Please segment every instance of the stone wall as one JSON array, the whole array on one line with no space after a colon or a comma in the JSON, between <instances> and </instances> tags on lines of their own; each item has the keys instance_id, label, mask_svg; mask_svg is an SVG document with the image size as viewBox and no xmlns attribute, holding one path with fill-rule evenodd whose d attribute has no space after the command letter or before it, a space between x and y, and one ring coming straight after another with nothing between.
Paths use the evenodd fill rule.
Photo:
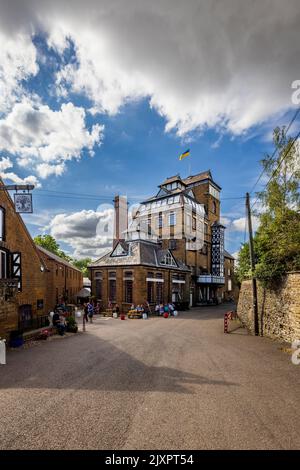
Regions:
<instances>
[{"instance_id":1,"label":"stone wall","mask_svg":"<svg viewBox=\"0 0 300 470\"><path fill-rule=\"evenodd\" d=\"M258 283L258 306L260 334L275 339L290 342L296 339L300 339L300 272L294 272L288 274L283 280L280 285L273 289L265 289ZM237 310L238 315L243 324L253 333L252 286L251 281L244 281L241 286Z\"/></svg>"}]
</instances>

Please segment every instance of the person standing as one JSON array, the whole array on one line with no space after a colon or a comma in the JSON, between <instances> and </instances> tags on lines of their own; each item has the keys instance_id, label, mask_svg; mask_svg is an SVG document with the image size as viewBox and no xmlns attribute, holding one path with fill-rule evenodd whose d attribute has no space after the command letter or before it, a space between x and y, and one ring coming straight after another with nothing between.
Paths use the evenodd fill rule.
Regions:
<instances>
[{"instance_id":1,"label":"person standing","mask_svg":"<svg viewBox=\"0 0 300 470\"><path fill-rule=\"evenodd\" d=\"M90 323L93 323L93 319L94 309L93 304L90 302L87 304L88 316L90 320Z\"/></svg>"},{"instance_id":2,"label":"person standing","mask_svg":"<svg viewBox=\"0 0 300 470\"><path fill-rule=\"evenodd\" d=\"M114 308L114 311L117 315L118 317L120 313L120 309L118 304L116 304Z\"/></svg>"},{"instance_id":3,"label":"person standing","mask_svg":"<svg viewBox=\"0 0 300 470\"><path fill-rule=\"evenodd\" d=\"M86 303L84 303L84 319L87 323L88 321L88 304Z\"/></svg>"},{"instance_id":4,"label":"person standing","mask_svg":"<svg viewBox=\"0 0 300 470\"><path fill-rule=\"evenodd\" d=\"M174 305L170 302L169 301L168 305L170 316L173 316L174 314L175 309Z\"/></svg>"}]
</instances>

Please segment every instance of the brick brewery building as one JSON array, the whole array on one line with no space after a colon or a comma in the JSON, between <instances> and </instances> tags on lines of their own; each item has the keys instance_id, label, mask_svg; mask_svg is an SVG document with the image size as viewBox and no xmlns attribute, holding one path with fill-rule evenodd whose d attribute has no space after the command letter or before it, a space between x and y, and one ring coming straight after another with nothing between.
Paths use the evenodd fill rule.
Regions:
<instances>
[{"instance_id":1,"label":"brick brewery building","mask_svg":"<svg viewBox=\"0 0 300 470\"><path fill-rule=\"evenodd\" d=\"M233 270L233 258L224 249L224 227L220 222L220 186L213 180L210 170L184 179L177 175L166 179L160 186L156 195L142 202L137 211L133 214L131 223L127 229L127 204L122 198L115 197L115 236L112 250L90 265L90 272L92 287L92 294L106 307L109 302L118 303L122 310L126 311L132 303L137 304L147 301L151 304L171 301L188 305L206 304L231 297Z\"/></svg>"},{"instance_id":2,"label":"brick brewery building","mask_svg":"<svg viewBox=\"0 0 300 470\"><path fill-rule=\"evenodd\" d=\"M48 314L56 304L56 288L61 285L61 280L57 283L55 277L56 264L65 267L64 260L56 260L54 266L50 260L50 255L46 256L34 243L20 215L16 213L14 204L8 192L3 188L3 184L0 179L1 188L0 193L0 337L8 337L11 332L18 330L24 331L44 325ZM75 280L68 276L67 280L63 279L63 284L68 291L70 285L75 288ZM72 267L72 271L80 277L76 280L76 287L80 285L79 290L82 286L82 277L76 268ZM69 265L67 269L71 270Z\"/></svg>"},{"instance_id":3,"label":"brick brewery building","mask_svg":"<svg viewBox=\"0 0 300 470\"><path fill-rule=\"evenodd\" d=\"M73 265L65 260L42 247L36 246L37 249L47 268L47 297L49 298L49 302L52 306L64 300L70 303L76 303L76 294L83 288L83 277L82 272Z\"/></svg>"}]
</instances>

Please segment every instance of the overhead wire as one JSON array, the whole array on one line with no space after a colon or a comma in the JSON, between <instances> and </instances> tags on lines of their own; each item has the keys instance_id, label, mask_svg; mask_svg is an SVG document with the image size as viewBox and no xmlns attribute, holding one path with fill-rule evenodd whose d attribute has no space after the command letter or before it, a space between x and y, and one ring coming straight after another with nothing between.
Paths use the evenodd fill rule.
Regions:
<instances>
[{"instance_id":1,"label":"overhead wire","mask_svg":"<svg viewBox=\"0 0 300 470\"><path fill-rule=\"evenodd\" d=\"M297 111L296 111L286 129L285 130L285 134L286 136L288 132L292 125L296 119L300 111L300 107L298 107ZM252 194L254 190L258 183L261 179L266 170L265 167L261 172L255 183L249 193L250 194ZM271 156L271 159L273 159L278 149L277 150L277 146L274 150L274 151ZM281 141L282 143L282 140Z\"/></svg>"}]
</instances>

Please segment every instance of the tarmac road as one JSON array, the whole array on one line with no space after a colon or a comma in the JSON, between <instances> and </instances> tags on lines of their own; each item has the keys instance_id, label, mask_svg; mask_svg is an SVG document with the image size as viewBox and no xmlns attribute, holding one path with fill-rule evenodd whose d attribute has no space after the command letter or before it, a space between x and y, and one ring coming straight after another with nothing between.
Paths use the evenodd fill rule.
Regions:
<instances>
[{"instance_id":1,"label":"tarmac road","mask_svg":"<svg viewBox=\"0 0 300 470\"><path fill-rule=\"evenodd\" d=\"M219 306L191 310L171 319L127 320L96 318L92 325L88 324L86 333L50 339L30 348L8 352L6 366L0 366L0 449L282 449L300 449L300 366L292 365L289 354L281 350L281 345L265 338L251 337L241 328L228 335L223 333L223 313L229 307Z\"/></svg>"}]
</instances>

